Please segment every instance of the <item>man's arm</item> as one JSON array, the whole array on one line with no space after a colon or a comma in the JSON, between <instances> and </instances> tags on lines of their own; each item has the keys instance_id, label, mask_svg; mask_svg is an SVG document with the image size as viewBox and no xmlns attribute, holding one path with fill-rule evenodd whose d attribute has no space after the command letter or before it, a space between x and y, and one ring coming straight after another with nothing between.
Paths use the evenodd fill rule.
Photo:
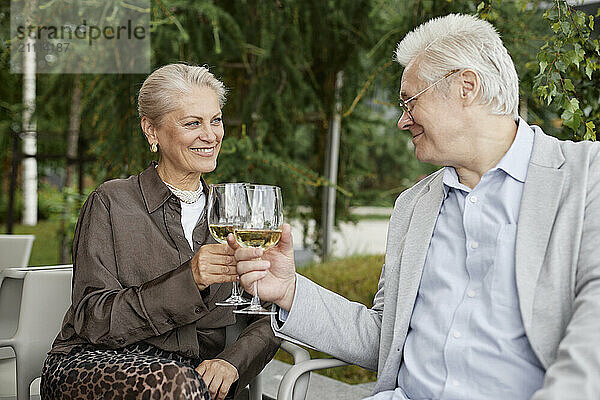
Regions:
<instances>
[{"instance_id":1,"label":"man's arm","mask_svg":"<svg viewBox=\"0 0 600 400\"><path fill-rule=\"evenodd\" d=\"M278 337L295 342L309 345L320 351L327 353L347 362L372 370L376 370L378 361L380 332L383 307L383 277L380 281L379 289L375 298L373 307L369 309L364 305L347 299L314 283L302 275L298 275L295 295L286 320L281 327L277 326L276 317L272 317L272 327Z\"/></svg>"},{"instance_id":2,"label":"man's arm","mask_svg":"<svg viewBox=\"0 0 600 400\"><path fill-rule=\"evenodd\" d=\"M341 296L326 289L295 273L292 239L289 224L282 227L282 238L277 246L263 253L260 249L239 248L231 236L229 242L230 246L236 249L236 255L238 272L241 276L241 283L247 291L252 292L253 282L259 280L258 291L262 300L274 302L278 306L290 313L281 329L275 329L277 336L293 341L299 341L348 362L360 365L370 369L376 369L378 360L379 340L383 306L383 293L384 279L380 279L378 292L375 298L373 309L369 309L364 305L350 301Z\"/></svg>"}]
</instances>

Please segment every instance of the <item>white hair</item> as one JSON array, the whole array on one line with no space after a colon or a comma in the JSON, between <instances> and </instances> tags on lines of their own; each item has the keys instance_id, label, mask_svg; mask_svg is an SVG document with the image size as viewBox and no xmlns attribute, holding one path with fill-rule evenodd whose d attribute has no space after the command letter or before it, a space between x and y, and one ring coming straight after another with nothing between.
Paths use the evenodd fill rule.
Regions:
<instances>
[{"instance_id":1,"label":"white hair","mask_svg":"<svg viewBox=\"0 0 600 400\"><path fill-rule=\"evenodd\" d=\"M182 64L168 64L157 69L148 76L143 83L138 95L138 110L140 118L145 116L159 126L163 116L166 114L175 110L180 106L183 99L191 94L194 87L207 87L213 90L216 94L221 108L225 104L226 98L226 89L224 84L219 80L205 67Z\"/></svg>"},{"instance_id":2,"label":"white hair","mask_svg":"<svg viewBox=\"0 0 600 400\"><path fill-rule=\"evenodd\" d=\"M470 68L479 75L481 83L480 103L489 107L492 114L509 115L516 119L518 115L519 91L517 74L512 60L503 44L497 31L490 23L470 15L452 14L432 19L411 31L398 43L395 54L396 60L405 67L418 65L417 76L422 80L432 83L450 71Z\"/></svg>"}]
</instances>

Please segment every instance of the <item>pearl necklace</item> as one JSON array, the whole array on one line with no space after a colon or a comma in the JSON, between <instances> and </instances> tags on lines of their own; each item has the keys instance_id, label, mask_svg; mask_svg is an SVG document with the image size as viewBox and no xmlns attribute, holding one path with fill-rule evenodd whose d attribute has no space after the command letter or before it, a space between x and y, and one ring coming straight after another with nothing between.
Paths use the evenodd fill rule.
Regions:
<instances>
[{"instance_id":1,"label":"pearl necklace","mask_svg":"<svg viewBox=\"0 0 600 400\"><path fill-rule=\"evenodd\" d=\"M167 187L171 190L171 192L183 202L187 204L191 204L196 202L203 194L203 188L201 184L198 189L194 191L188 191L179 189L168 183L163 181Z\"/></svg>"}]
</instances>

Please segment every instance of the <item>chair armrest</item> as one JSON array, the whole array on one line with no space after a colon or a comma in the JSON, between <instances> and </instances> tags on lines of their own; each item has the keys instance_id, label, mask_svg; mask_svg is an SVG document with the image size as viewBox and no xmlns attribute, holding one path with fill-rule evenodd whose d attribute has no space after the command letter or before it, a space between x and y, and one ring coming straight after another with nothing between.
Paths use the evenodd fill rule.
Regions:
<instances>
[{"instance_id":1,"label":"chair armrest","mask_svg":"<svg viewBox=\"0 0 600 400\"><path fill-rule=\"evenodd\" d=\"M297 364L303 361L310 360L310 356L309 352L305 349L297 345L286 340L282 340L281 349L288 353L294 358L294 364Z\"/></svg>"},{"instance_id":2,"label":"chair armrest","mask_svg":"<svg viewBox=\"0 0 600 400\"><path fill-rule=\"evenodd\" d=\"M291 400L304 400L307 392L310 378L310 373L298 375L290 385L288 398ZM286 340L283 340L280 348L292 356L294 360L294 365L292 368L302 362L309 361L310 359L310 353L305 349L297 345ZM283 380L280 384L278 392L278 398L281 391L281 385Z\"/></svg>"},{"instance_id":3,"label":"chair armrest","mask_svg":"<svg viewBox=\"0 0 600 400\"><path fill-rule=\"evenodd\" d=\"M73 268L72 263L67 265L44 266L32 267L15 267L5 268L0 271L0 277L7 277L17 279L23 279L28 271L35 271L58 270L67 270Z\"/></svg>"},{"instance_id":4,"label":"chair armrest","mask_svg":"<svg viewBox=\"0 0 600 400\"><path fill-rule=\"evenodd\" d=\"M331 359L309 359L295 364L285 373L279 387L277 395L277 400L303 400L305 399L309 381L310 371L351 365L338 359L333 358Z\"/></svg>"}]
</instances>

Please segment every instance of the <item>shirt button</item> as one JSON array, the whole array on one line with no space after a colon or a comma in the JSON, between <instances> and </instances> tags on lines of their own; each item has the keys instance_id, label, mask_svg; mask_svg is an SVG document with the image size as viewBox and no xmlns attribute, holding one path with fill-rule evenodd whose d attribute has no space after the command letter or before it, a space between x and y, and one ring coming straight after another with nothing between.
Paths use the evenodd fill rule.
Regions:
<instances>
[{"instance_id":1,"label":"shirt button","mask_svg":"<svg viewBox=\"0 0 600 400\"><path fill-rule=\"evenodd\" d=\"M475 241L472 241L471 244L471 248L473 249L477 249L479 247L479 243Z\"/></svg>"},{"instance_id":2,"label":"shirt button","mask_svg":"<svg viewBox=\"0 0 600 400\"><path fill-rule=\"evenodd\" d=\"M478 201L478 200L477 196L473 195L469 197L470 202L473 203L477 203Z\"/></svg>"},{"instance_id":3,"label":"shirt button","mask_svg":"<svg viewBox=\"0 0 600 400\"><path fill-rule=\"evenodd\" d=\"M475 297L476 296L476 292L474 290L470 290L467 292L467 296L471 298Z\"/></svg>"},{"instance_id":4,"label":"shirt button","mask_svg":"<svg viewBox=\"0 0 600 400\"><path fill-rule=\"evenodd\" d=\"M463 335L458 331L454 331L453 333L453 337L455 338L459 338Z\"/></svg>"},{"instance_id":5,"label":"shirt button","mask_svg":"<svg viewBox=\"0 0 600 400\"><path fill-rule=\"evenodd\" d=\"M196 314L200 314L202 311L201 307L197 306L194 311Z\"/></svg>"}]
</instances>

